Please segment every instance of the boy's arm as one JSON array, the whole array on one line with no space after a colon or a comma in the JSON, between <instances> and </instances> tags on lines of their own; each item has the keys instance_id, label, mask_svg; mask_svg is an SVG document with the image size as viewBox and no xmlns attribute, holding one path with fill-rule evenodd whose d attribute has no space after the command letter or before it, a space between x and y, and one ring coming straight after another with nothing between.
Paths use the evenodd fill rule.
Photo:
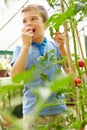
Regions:
<instances>
[{"instance_id":1,"label":"boy's arm","mask_svg":"<svg viewBox=\"0 0 87 130\"><path fill-rule=\"evenodd\" d=\"M12 77L19 73L23 72L25 69L26 60L28 53L28 49L30 48L26 47L22 47L20 52L17 58L15 59L17 59L12 66L10 72L10 76Z\"/></svg>"},{"instance_id":2,"label":"boy's arm","mask_svg":"<svg viewBox=\"0 0 87 130\"><path fill-rule=\"evenodd\" d=\"M60 50L62 57L66 57L66 50L64 44L64 37L62 33L60 32L55 32L53 36L54 41L56 42L59 50ZM62 64L62 66L65 72L68 73L69 71L69 69L67 59L65 60L65 64Z\"/></svg>"},{"instance_id":3,"label":"boy's arm","mask_svg":"<svg viewBox=\"0 0 87 130\"><path fill-rule=\"evenodd\" d=\"M25 69L26 62L27 58L30 45L31 45L33 33L31 29L27 27L26 27L24 28L23 28L21 33L22 43L21 51L20 52L15 63L13 65L10 72L10 76L12 77L19 73L23 72Z\"/></svg>"}]
</instances>

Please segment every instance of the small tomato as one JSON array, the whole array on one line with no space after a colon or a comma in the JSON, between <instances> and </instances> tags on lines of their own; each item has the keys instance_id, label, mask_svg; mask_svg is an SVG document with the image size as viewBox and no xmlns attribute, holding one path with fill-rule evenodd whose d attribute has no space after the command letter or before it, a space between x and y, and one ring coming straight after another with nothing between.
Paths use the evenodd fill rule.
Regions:
<instances>
[{"instance_id":1,"label":"small tomato","mask_svg":"<svg viewBox=\"0 0 87 130\"><path fill-rule=\"evenodd\" d=\"M76 87L80 87L79 86L82 82L81 78L77 77L76 77L74 81Z\"/></svg>"},{"instance_id":2,"label":"small tomato","mask_svg":"<svg viewBox=\"0 0 87 130\"><path fill-rule=\"evenodd\" d=\"M84 60L79 60L78 63L79 67L85 67L85 63Z\"/></svg>"}]
</instances>

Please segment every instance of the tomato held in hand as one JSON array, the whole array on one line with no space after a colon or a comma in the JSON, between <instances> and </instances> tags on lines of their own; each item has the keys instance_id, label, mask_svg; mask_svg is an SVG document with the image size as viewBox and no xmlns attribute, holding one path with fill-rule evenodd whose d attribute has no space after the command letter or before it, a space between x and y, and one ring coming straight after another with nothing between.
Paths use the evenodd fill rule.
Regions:
<instances>
[{"instance_id":1,"label":"tomato held in hand","mask_svg":"<svg viewBox=\"0 0 87 130\"><path fill-rule=\"evenodd\" d=\"M79 60L78 63L79 67L85 67L85 63L84 60Z\"/></svg>"},{"instance_id":2,"label":"tomato held in hand","mask_svg":"<svg viewBox=\"0 0 87 130\"><path fill-rule=\"evenodd\" d=\"M76 77L74 81L76 87L79 87L82 82L81 78L77 77Z\"/></svg>"}]
</instances>

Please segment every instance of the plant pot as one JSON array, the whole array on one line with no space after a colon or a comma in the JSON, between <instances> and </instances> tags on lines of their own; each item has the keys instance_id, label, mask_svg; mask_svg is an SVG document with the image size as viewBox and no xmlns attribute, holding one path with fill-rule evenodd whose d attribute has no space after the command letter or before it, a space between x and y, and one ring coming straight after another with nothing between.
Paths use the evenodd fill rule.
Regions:
<instances>
[{"instance_id":1,"label":"plant pot","mask_svg":"<svg viewBox=\"0 0 87 130\"><path fill-rule=\"evenodd\" d=\"M8 71L6 70L0 70L0 77L7 77L8 75Z\"/></svg>"}]
</instances>

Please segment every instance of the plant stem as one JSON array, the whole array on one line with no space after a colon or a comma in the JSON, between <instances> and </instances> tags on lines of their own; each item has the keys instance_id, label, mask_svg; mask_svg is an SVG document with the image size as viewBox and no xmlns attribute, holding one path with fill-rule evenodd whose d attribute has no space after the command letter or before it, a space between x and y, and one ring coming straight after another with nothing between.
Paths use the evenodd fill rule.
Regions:
<instances>
[{"instance_id":1,"label":"plant stem","mask_svg":"<svg viewBox=\"0 0 87 130\"><path fill-rule=\"evenodd\" d=\"M70 18L70 23L72 35L73 39L74 47L75 61L76 66L77 70L79 76L81 76L80 68L79 68L78 64L77 51L76 44L75 33L74 26L75 28L74 18ZM80 112L80 105L79 100L80 102L79 94L80 96L79 90L76 91L76 97L77 95L76 100L77 104L76 105L77 119L77 121L79 121L81 117Z\"/></svg>"},{"instance_id":2,"label":"plant stem","mask_svg":"<svg viewBox=\"0 0 87 130\"><path fill-rule=\"evenodd\" d=\"M76 33L79 45L82 57L82 59L84 59L84 55L81 44L80 37L79 35L77 26L75 26Z\"/></svg>"},{"instance_id":3,"label":"plant stem","mask_svg":"<svg viewBox=\"0 0 87 130\"><path fill-rule=\"evenodd\" d=\"M75 29L74 31L75 23L74 18L70 18L70 23L72 35L74 46L74 50L75 58L75 62L78 73L79 76L81 76L81 72L79 67L78 64L77 51L76 43L75 34Z\"/></svg>"},{"instance_id":4,"label":"plant stem","mask_svg":"<svg viewBox=\"0 0 87 130\"><path fill-rule=\"evenodd\" d=\"M70 72L70 73L74 74L72 73L75 73L75 68L73 64L70 52L69 41L68 31L67 26L67 22L65 21L63 25L64 26L64 30L65 40L66 50L67 56L67 60ZM62 0L61 1L61 8L63 14L64 12L64 4Z\"/></svg>"}]
</instances>

